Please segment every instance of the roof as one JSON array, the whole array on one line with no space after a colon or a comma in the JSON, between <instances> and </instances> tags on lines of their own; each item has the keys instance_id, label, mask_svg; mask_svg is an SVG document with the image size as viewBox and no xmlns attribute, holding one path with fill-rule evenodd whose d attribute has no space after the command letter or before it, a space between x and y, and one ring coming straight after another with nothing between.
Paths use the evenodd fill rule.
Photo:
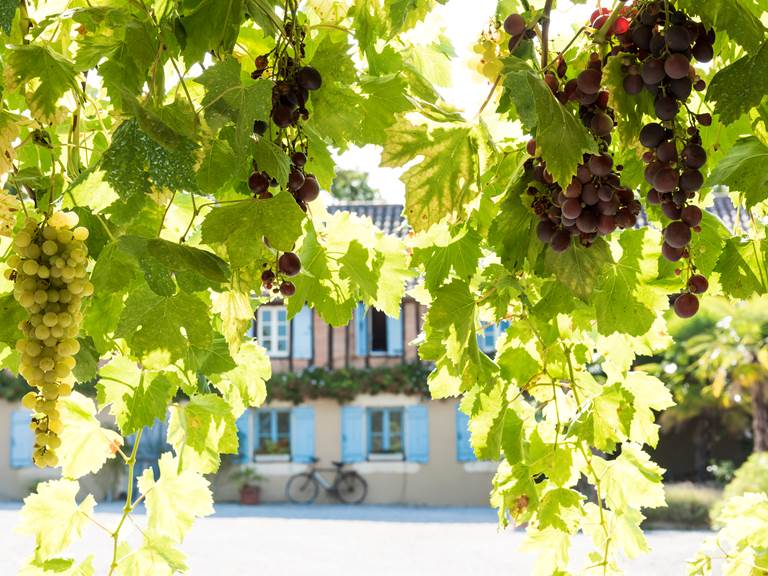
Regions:
<instances>
[{"instance_id":1,"label":"roof","mask_svg":"<svg viewBox=\"0 0 768 576\"><path fill-rule=\"evenodd\" d=\"M373 222L375 226L387 234L403 237L409 232L409 227L403 215L403 204L395 204L371 202L344 202L327 206L327 210L331 213L342 211L347 211L355 214L359 216L368 216Z\"/></svg>"},{"instance_id":2,"label":"roof","mask_svg":"<svg viewBox=\"0 0 768 576\"><path fill-rule=\"evenodd\" d=\"M402 237L406 236L410 230L403 213L403 205L378 202L342 202L330 205L326 207L331 214L340 211L347 211L357 215L370 217L376 227L386 233ZM705 209L716 217L733 233L737 217L740 221L740 230L748 230L750 226L748 211L742 210L737 210L727 195L718 193L714 197L713 205ZM647 226L647 218L643 212L637 226Z\"/></svg>"}]
</instances>

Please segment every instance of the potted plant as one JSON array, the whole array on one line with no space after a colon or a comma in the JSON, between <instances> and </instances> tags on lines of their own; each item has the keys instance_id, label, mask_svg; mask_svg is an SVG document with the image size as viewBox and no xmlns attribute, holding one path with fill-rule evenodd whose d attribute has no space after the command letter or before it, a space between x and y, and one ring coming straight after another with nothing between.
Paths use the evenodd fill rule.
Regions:
<instances>
[{"instance_id":1,"label":"potted plant","mask_svg":"<svg viewBox=\"0 0 768 576\"><path fill-rule=\"evenodd\" d=\"M245 505L259 505L261 497L261 487L259 483L264 480L264 476L260 475L255 469L247 466L243 466L232 475L232 478L240 484L239 494L240 496L240 504Z\"/></svg>"}]
</instances>

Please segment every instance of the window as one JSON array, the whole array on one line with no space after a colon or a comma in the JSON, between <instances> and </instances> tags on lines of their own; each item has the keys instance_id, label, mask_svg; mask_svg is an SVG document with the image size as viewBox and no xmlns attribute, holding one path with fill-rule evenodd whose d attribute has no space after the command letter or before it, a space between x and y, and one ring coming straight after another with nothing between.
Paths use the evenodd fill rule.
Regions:
<instances>
[{"instance_id":1,"label":"window","mask_svg":"<svg viewBox=\"0 0 768 576\"><path fill-rule=\"evenodd\" d=\"M368 410L369 454L402 454L404 450L403 445L403 408L372 408Z\"/></svg>"},{"instance_id":2,"label":"window","mask_svg":"<svg viewBox=\"0 0 768 576\"><path fill-rule=\"evenodd\" d=\"M371 351L375 353L387 353L388 349L387 326L387 316L382 312L374 308L372 308L369 313L371 338Z\"/></svg>"},{"instance_id":3,"label":"window","mask_svg":"<svg viewBox=\"0 0 768 576\"><path fill-rule=\"evenodd\" d=\"M491 325L487 325L478 335L478 344L481 350L487 353L492 353L496 351L496 345L501 334L505 332L509 326L509 320L502 320L499 324Z\"/></svg>"},{"instance_id":4,"label":"window","mask_svg":"<svg viewBox=\"0 0 768 576\"><path fill-rule=\"evenodd\" d=\"M260 410L255 412L254 425L254 456L290 455L291 451L291 417L290 410Z\"/></svg>"},{"instance_id":5,"label":"window","mask_svg":"<svg viewBox=\"0 0 768 576\"><path fill-rule=\"evenodd\" d=\"M267 351L270 357L288 357L290 337L289 330L290 325L287 316L287 309L283 306L263 306L258 309L258 320L256 324L255 336L259 342Z\"/></svg>"}]
</instances>

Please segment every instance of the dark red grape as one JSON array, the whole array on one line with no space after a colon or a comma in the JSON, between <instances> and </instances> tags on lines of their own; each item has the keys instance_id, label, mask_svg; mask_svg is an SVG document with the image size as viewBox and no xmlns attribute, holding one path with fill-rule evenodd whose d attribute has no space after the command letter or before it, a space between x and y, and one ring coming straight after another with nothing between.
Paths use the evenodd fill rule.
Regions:
<instances>
[{"instance_id":1,"label":"dark red grape","mask_svg":"<svg viewBox=\"0 0 768 576\"><path fill-rule=\"evenodd\" d=\"M640 75L634 75L630 74L624 78L623 85L625 92L631 95L635 95L640 93L644 87L644 83Z\"/></svg>"},{"instance_id":2,"label":"dark red grape","mask_svg":"<svg viewBox=\"0 0 768 576\"><path fill-rule=\"evenodd\" d=\"M664 65L663 60L651 58L644 62L641 72L642 79L645 83L650 85L657 84L663 80L665 76Z\"/></svg>"},{"instance_id":3,"label":"dark red grape","mask_svg":"<svg viewBox=\"0 0 768 576\"><path fill-rule=\"evenodd\" d=\"M300 168L302 168L306 165L307 159L306 155L302 152L294 152L291 157L291 160L294 165Z\"/></svg>"},{"instance_id":4,"label":"dark red grape","mask_svg":"<svg viewBox=\"0 0 768 576\"><path fill-rule=\"evenodd\" d=\"M268 126L266 122L259 120L255 120L253 127L253 132L260 136L266 133Z\"/></svg>"},{"instance_id":5,"label":"dark red grape","mask_svg":"<svg viewBox=\"0 0 768 576\"><path fill-rule=\"evenodd\" d=\"M592 183L588 183L582 187L582 192L581 199L583 203L589 206L593 206L599 202L598 187Z\"/></svg>"},{"instance_id":6,"label":"dark red grape","mask_svg":"<svg viewBox=\"0 0 768 576\"><path fill-rule=\"evenodd\" d=\"M648 51L650 48L650 44L653 33L653 30L651 26L638 25L633 27L630 32L630 35L633 43L642 50Z\"/></svg>"},{"instance_id":7,"label":"dark red grape","mask_svg":"<svg viewBox=\"0 0 768 576\"><path fill-rule=\"evenodd\" d=\"M656 156L659 161L665 163L669 163L673 162L677 160L677 152L676 145L674 140L670 141L664 142L657 147L656 152Z\"/></svg>"},{"instance_id":8,"label":"dark red grape","mask_svg":"<svg viewBox=\"0 0 768 576\"><path fill-rule=\"evenodd\" d=\"M665 40L663 34L655 33L651 39L650 46L650 50L651 54L655 57L661 57L666 48Z\"/></svg>"},{"instance_id":9,"label":"dark red grape","mask_svg":"<svg viewBox=\"0 0 768 576\"><path fill-rule=\"evenodd\" d=\"M316 90L320 88L322 84L322 79L320 74L316 69L309 66L304 66L297 71L296 80L299 86L307 90Z\"/></svg>"},{"instance_id":10,"label":"dark red grape","mask_svg":"<svg viewBox=\"0 0 768 576\"><path fill-rule=\"evenodd\" d=\"M580 215L582 211L582 207L580 201L575 198L569 198L561 205L562 214L567 218L572 219L576 219Z\"/></svg>"},{"instance_id":11,"label":"dark red grape","mask_svg":"<svg viewBox=\"0 0 768 576\"><path fill-rule=\"evenodd\" d=\"M668 76L673 79L679 79L687 77L689 75L690 65L688 58L683 54L673 54L666 59L664 66L664 70L667 75Z\"/></svg>"},{"instance_id":12,"label":"dark red grape","mask_svg":"<svg viewBox=\"0 0 768 576\"><path fill-rule=\"evenodd\" d=\"M593 95L599 92L602 79L602 73L598 70L590 68L581 72L577 78L577 84L579 89L585 94Z\"/></svg>"},{"instance_id":13,"label":"dark red grape","mask_svg":"<svg viewBox=\"0 0 768 576\"><path fill-rule=\"evenodd\" d=\"M582 164L577 167L576 178L583 184L587 183L591 181L593 176L589 169L589 168L586 164Z\"/></svg>"},{"instance_id":14,"label":"dark red grape","mask_svg":"<svg viewBox=\"0 0 768 576\"><path fill-rule=\"evenodd\" d=\"M702 220L703 214L701 210L698 206L693 205L689 205L682 208L681 213L681 218L684 223L691 227L695 227L699 225Z\"/></svg>"},{"instance_id":15,"label":"dark red grape","mask_svg":"<svg viewBox=\"0 0 768 576\"><path fill-rule=\"evenodd\" d=\"M611 30L613 34L618 36L627 32L629 28L629 20L621 16L615 20Z\"/></svg>"},{"instance_id":16,"label":"dark red grape","mask_svg":"<svg viewBox=\"0 0 768 576\"><path fill-rule=\"evenodd\" d=\"M616 213L615 219L617 226L623 229L627 229L633 227L636 223L636 218L631 211L626 208L622 208Z\"/></svg>"},{"instance_id":17,"label":"dark red grape","mask_svg":"<svg viewBox=\"0 0 768 576\"><path fill-rule=\"evenodd\" d=\"M662 255L668 260L672 262L676 262L682 258L683 250L679 248L675 248L664 242L662 245Z\"/></svg>"},{"instance_id":18,"label":"dark red grape","mask_svg":"<svg viewBox=\"0 0 768 576\"><path fill-rule=\"evenodd\" d=\"M703 166L706 162L707 155L705 150L701 146L694 144L689 144L682 150L682 157L685 167L697 169Z\"/></svg>"},{"instance_id":19,"label":"dark red grape","mask_svg":"<svg viewBox=\"0 0 768 576\"><path fill-rule=\"evenodd\" d=\"M610 186L606 185L602 185L598 187L598 196L600 201L605 201L605 202L609 201L613 198L614 194L613 190Z\"/></svg>"},{"instance_id":20,"label":"dark red grape","mask_svg":"<svg viewBox=\"0 0 768 576\"><path fill-rule=\"evenodd\" d=\"M270 178L264 174L260 172L254 172L249 178L248 183L250 190L254 192L254 194L260 194L267 191L269 187L270 183Z\"/></svg>"},{"instance_id":21,"label":"dark red grape","mask_svg":"<svg viewBox=\"0 0 768 576\"><path fill-rule=\"evenodd\" d=\"M611 170L613 163L611 156L607 155L594 155L590 157L588 164L589 169L593 175L600 177L606 176Z\"/></svg>"},{"instance_id":22,"label":"dark red grape","mask_svg":"<svg viewBox=\"0 0 768 576\"><path fill-rule=\"evenodd\" d=\"M703 126L710 126L712 123L712 117L710 113L706 112L704 113L698 114L696 117L697 121Z\"/></svg>"},{"instance_id":23,"label":"dark red grape","mask_svg":"<svg viewBox=\"0 0 768 576\"><path fill-rule=\"evenodd\" d=\"M320 191L320 187L315 176L311 174L307 174L303 184L296 192L297 197L304 202L313 202L319 195Z\"/></svg>"},{"instance_id":24,"label":"dark red grape","mask_svg":"<svg viewBox=\"0 0 768 576\"><path fill-rule=\"evenodd\" d=\"M275 279L275 275L273 271L271 270L264 270L261 275L261 279L264 284L268 284L272 283Z\"/></svg>"},{"instance_id":25,"label":"dark red grape","mask_svg":"<svg viewBox=\"0 0 768 576\"><path fill-rule=\"evenodd\" d=\"M503 26L505 31L512 36L516 36L522 34L526 28L526 24L525 20L521 15L517 14L510 14L505 20Z\"/></svg>"},{"instance_id":26,"label":"dark red grape","mask_svg":"<svg viewBox=\"0 0 768 576\"><path fill-rule=\"evenodd\" d=\"M668 49L673 52L685 52L689 47L691 40L688 30L683 26L676 25L678 26L672 26L666 29L664 37Z\"/></svg>"},{"instance_id":27,"label":"dark red grape","mask_svg":"<svg viewBox=\"0 0 768 576\"><path fill-rule=\"evenodd\" d=\"M653 188L649 190L647 196L647 200L650 204L657 205L661 203L660 193L655 189Z\"/></svg>"},{"instance_id":28,"label":"dark red grape","mask_svg":"<svg viewBox=\"0 0 768 576\"><path fill-rule=\"evenodd\" d=\"M692 53L693 57L699 62L703 63L708 62L712 60L714 56L713 46L710 43L700 40L693 46Z\"/></svg>"},{"instance_id":29,"label":"dark red grape","mask_svg":"<svg viewBox=\"0 0 768 576\"><path fill-rule=\"evenodd\" d=\"M610 116L602 112L598 111L593 117L590 124L590 128L595 135L600 137L609 135L613 128L613 121Z\"/></svg>"},{"instance_id":30,"label":"dark red grape","mask_svg":"<svg viewBox=\"0 0 768 576\"><path fill-rule=\"evenodd\" d=\"M592 210L583 210L576 220L576 225L580 232L588 234L597 231L598 217Z\"/></svg>"},{"instance_id":31,"label":"dark red grape","mask_svg":"<svg viewBox=\"0 0 768 576\"><path fill-rule=\"evenodd\" d=\"M535 156L536 154L536 140L534 139L529 139L526 145L526 149L529 155L531 156Z\"/></svg>"},{"instance_id":32,"label":"dark red grape","mask_svg":"<svg viewBox=\"0 0 768 576\"><path fill-rule=\"evenodd\" d=\"M696 295L689 293L684 293L676 298L673 307L676 314L681 318L689 318L695 315L699 308L699 301Z\"/></svg>"},{"instance_id":33,"label":"dark red grape","mask_svg":"<svg viewBox=\"0 0 768 576\"><path fill-rule=\"evenodd\" d=\"M305 176L299 169L295 168L290 171L287 185L289 190L296 191L300 189L303 185L305 181Z\"/></svg>"},{"instance_id":34,"label":"dark red grape","mask_svg":"<svg viewBox=\"0 0 768 576\"><path fill-rule=\"evenodd\" d=\"M598 209L601 214L609 216L613 216L617 214L619 207L619 200L615 197L607 201L600 200L597 205Z\"/></svg>"},{"instance_id":35,"label":"dark red grape","mask_svg":"<svg viewBox=\"0 0 768 576\"><path fill-rule=\"evenodd\" d=\"M665 216L673 220L678 220L681 216L681 208L672 201L664 201L661 205L663 213L665 214Z\"/></svg>"},{"instance_id":36,"label":"dark red grape","mask_svg":"<svg viewBox=\"0 0 768 576\"><path fill-rule=\"evenodd\" d=\"M558 230L552 237L550 243L552 249L556 252L562 252L568 249L571 243L571 234L564 230Z\"/></svg>"},{"instance_id":37,"label":"dark red grape","mask_svg":"<svg viewBox=\"0 0 768 576\"><path fill-rule=\"evenodd\" d=\"M664 167L657 172L653 180L653 187L660 192L672 192L677 187L679 176L676 169L668 167Z\"/></svg>"},{"instance_id":38,"label":"dark red grape","mask_svg":"<svg viewBox=\"0 0 768 576\"><path fill-rule=\"evenodd\" d=\"M613 215L602 213L599 218L597 224L597 229L599 233L603 235L607 235L613 232L617 227L616 221Z\"/></svg>"},{"instance_id":39,"label":"dark red grape","mask_svg":"<svg viewBox=\"0 0 768 576\"><path fill-rule=\"evenodd\" d=\"M679 184L681 190L687 193L690 192L696 192L704 185L704 177L699 170L691 169L687 169L681 174Z\"/></svg>"},{"instance_id":40,"label":"dark red grape","mask_svg":"<svg viewBox=\"0 0 768 576\"><path fill-rule=\"evenodd\" d=\"M569 198L579 198L581 194L582 190L582 184L575 176L564 191L564 195Z\"/></svg>"},{"instance_id":41,"label":"dark red grape","mask_svg":"<svg viewBox=\"0 0 768 576\"><path fill-rule=\"evenodd\" d=\"M668 89L669 94L680 100L686 100L689 96L692 90L692 82L688 76L681 78L672 80L669 82Z\"/></svg>"},{"instance_id":42,"label":"dark red grape","mask_svg":"<svg viewBox=\"0 0 768 576\"><path fill-rule=\"evenodd\" d=\"M553 93L557 93L559 88L559 81L556 75L551 72L547 72L544 76L544 81Z\"/></svg>"},{"instance_id":43,"label":"dark red grape","mask_svg":"<svg viewBox=\"0 0 768 576\"><path fill-rule=\"evenodd\" d=\"M547 243L550 241L557 230L557 228L554 223L549 220L539 221L539 223L537 226L537 236L542 242Z\"/></svg>"},{"instance_id":44,"label":"dark red grape","mask_svg":"<svg viewBox=\"0 0 768 576\"><path fill-rule=\"evenodd\" d=\"M648 148L655 148L666 139L666 131L659 123L649 123L642 128L639 135L639 139L642 145Z\"/></svg>"},{"instance_id":45,"label":"dark red grape","mask_svg":"<svg viewBox=\"0 0 768 576\"><path fill-rule=\"evenodd\" d=\"M676 100L670 96L659 95L656 99L654 105L654 109L657 117L662 120L667 121L674 119L678 112L679 106Z\"/></svg>"},{"instance_id":46,"label":"dark red grape","mask_svg":"<svg viewBox=\"0 0 768 576\"><path fill-rule=\"evenodd\" d=\"M278 268L283 275L291 277L297 275L301 269L301 262L298 256L292 252L285 252L278 258Z\"/></svg>"},{"instance_id":47,"label":"dark red grape","mask_svg":"<svg viewBox=\"0 0 768 576\"><path fill-rule=\"evenodd\" d=\"M664 238L665 242L674 248L679 248L681 249L688 245L691 239L691 228L685 223L680 221L676 221L669 224L664 231Z\"/></svg>"},{"instance_id":48,"label":"dark red grape","mask_svg":"<svg viewBox=\"0 0 768 576\"><path fill-rule=\"evenodd\" d=\"M698 294L706 292L709 286L708 281L703 275L697 274L693 274L690 278L688 282L688 288L692 294Z\"/></svg>"},{"instance_id":49,"label":"dark red grape","mask_svg":"<svg viewBox=\"0 0 768 576\"><path fill-rule=\"evenodd\" d=\"M695 90L700 92L706 89L706 82L702 79L697 79L693 85Z\"/></svg>"},{"instance_id":50,"label":"dark red grape","mask_svg":"<svg viewBox=\"0 0 768 576\"><path fill-rule=\"evenodd\" d=\"M279 291L282 296L289 297L294 295L296 291L295 285L289 281L284 281L280 284Z\"/></svg>"},{"instance_id":51,"label":"dark red grape","mask_svg":"<svg viewBox=\"0 0 768 576\"><path fill-rule=\"evenodd\" d=\"M293 115L292 110L288 107L280 105L273 110L272 117L274 123L280 128L285 128L289 126L293 123Z\"/></svg>"}]
</instances>

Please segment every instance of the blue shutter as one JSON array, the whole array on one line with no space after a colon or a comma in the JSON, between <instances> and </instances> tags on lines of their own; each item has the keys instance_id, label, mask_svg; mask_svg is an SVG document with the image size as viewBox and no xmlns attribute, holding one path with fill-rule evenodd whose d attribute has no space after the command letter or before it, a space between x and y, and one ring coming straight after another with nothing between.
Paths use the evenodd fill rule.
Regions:
<instances>
[{"instance_id":1,"label":"blue shutter","mask_svg":"<svg viewBox=\"0 0 768 576\"><path fill-rule=\"evenodd\" d=\"M253 439L250 430L251 417L252 413L250 409L246 409L244 413L236 420L236 424L238 440L238 463L244 464L250 461L253 450Z\"/></svg>"},{"instance_id":2,"label":"blue shutter","mask_svg":"<svg viewBox=\"0 0 768 576\"><path fill-rule=\"evenodd\" d=\"M29 426L31 421L32 411L25 409L19 409L13 411L11 415L11 435L10 458L10 467L17 468L29 467L33 465L32 457L34 441L34 434Z\"/></svg>"},{"instance_id":3,"label":"blue shutter","mask_svg":"<svg viewBox=\"0 0 768 576\"><path fill-rule=\"evenodd\" d=\"M475 461L476 457L472 448L470 439L469 422L469 416L462 412L459 408L458 402L456 405L456 436L457 460L461 462L468 462Z\"/></svg>"},{"instance_id":4,"label":"blue shutter","mask_svg":"<svg viewBox=\"0 0 768 576\"><path fill-rule=\"evenodd\" d=\"M357 305L355 313L356 352L357 356L367 356L368 352L368 335L367 316L365 306L362 302Z\"/></svg>"},{"instance_id":5,"label":"blue shutter","mask_svg":"<svg viewBox=\"0 0 768 576\"><path fill-rule=\"evenodd\" d=\"M422 462L427 462L429 458L429 437L428 414L427 406L422 404L406 407L405 412L405 457L407 461Z\"/></svg>"},{"instance_id":6,"label":"blue shutter","mask_svg":"<svg viewBox=\"0 0 768 576\"><path fill-rule=\"evenodd\" d=\"M402 312L400 318L392 318L387 315L387 352L389 356L400 356L403 351L403 331Z\"/></svg>"},{"instance_id":7,"label":"blue shutter","mask_svg":"<svg viewBox=\"0 0 768 576\"><path fill-rule=\"evenodd\" d=\"M305 305L296 315L293 319L292 324L292 335L293 357L297 359L311 359L313 350L312 317L313 311Z\"/></svg>"},{"instance_id":8,"label":"blue shutter","mask_svg":"<svg viewBox=\"0 0 768 576\"><path fill-rule=\"evenodd\" d=\"M358 406L343 406L341 411L342 423L341 429L342 437L342 462L349 463L364 461L366 457L365 436L364 426L365 420L364 416L365 412L363 408Z\"/></svg>"},{"instance_id":9,"label":"blue shutter","mask_svg":"<svg viewBox=\"0 0 768 576\"><path fill-rule=\"evenodd\" d=\"M315 412L313 406L300 406L292 409L290 423L290 441L291 457L294 462L310 462L315 456Z\"/></svg>"}]
</instances>

